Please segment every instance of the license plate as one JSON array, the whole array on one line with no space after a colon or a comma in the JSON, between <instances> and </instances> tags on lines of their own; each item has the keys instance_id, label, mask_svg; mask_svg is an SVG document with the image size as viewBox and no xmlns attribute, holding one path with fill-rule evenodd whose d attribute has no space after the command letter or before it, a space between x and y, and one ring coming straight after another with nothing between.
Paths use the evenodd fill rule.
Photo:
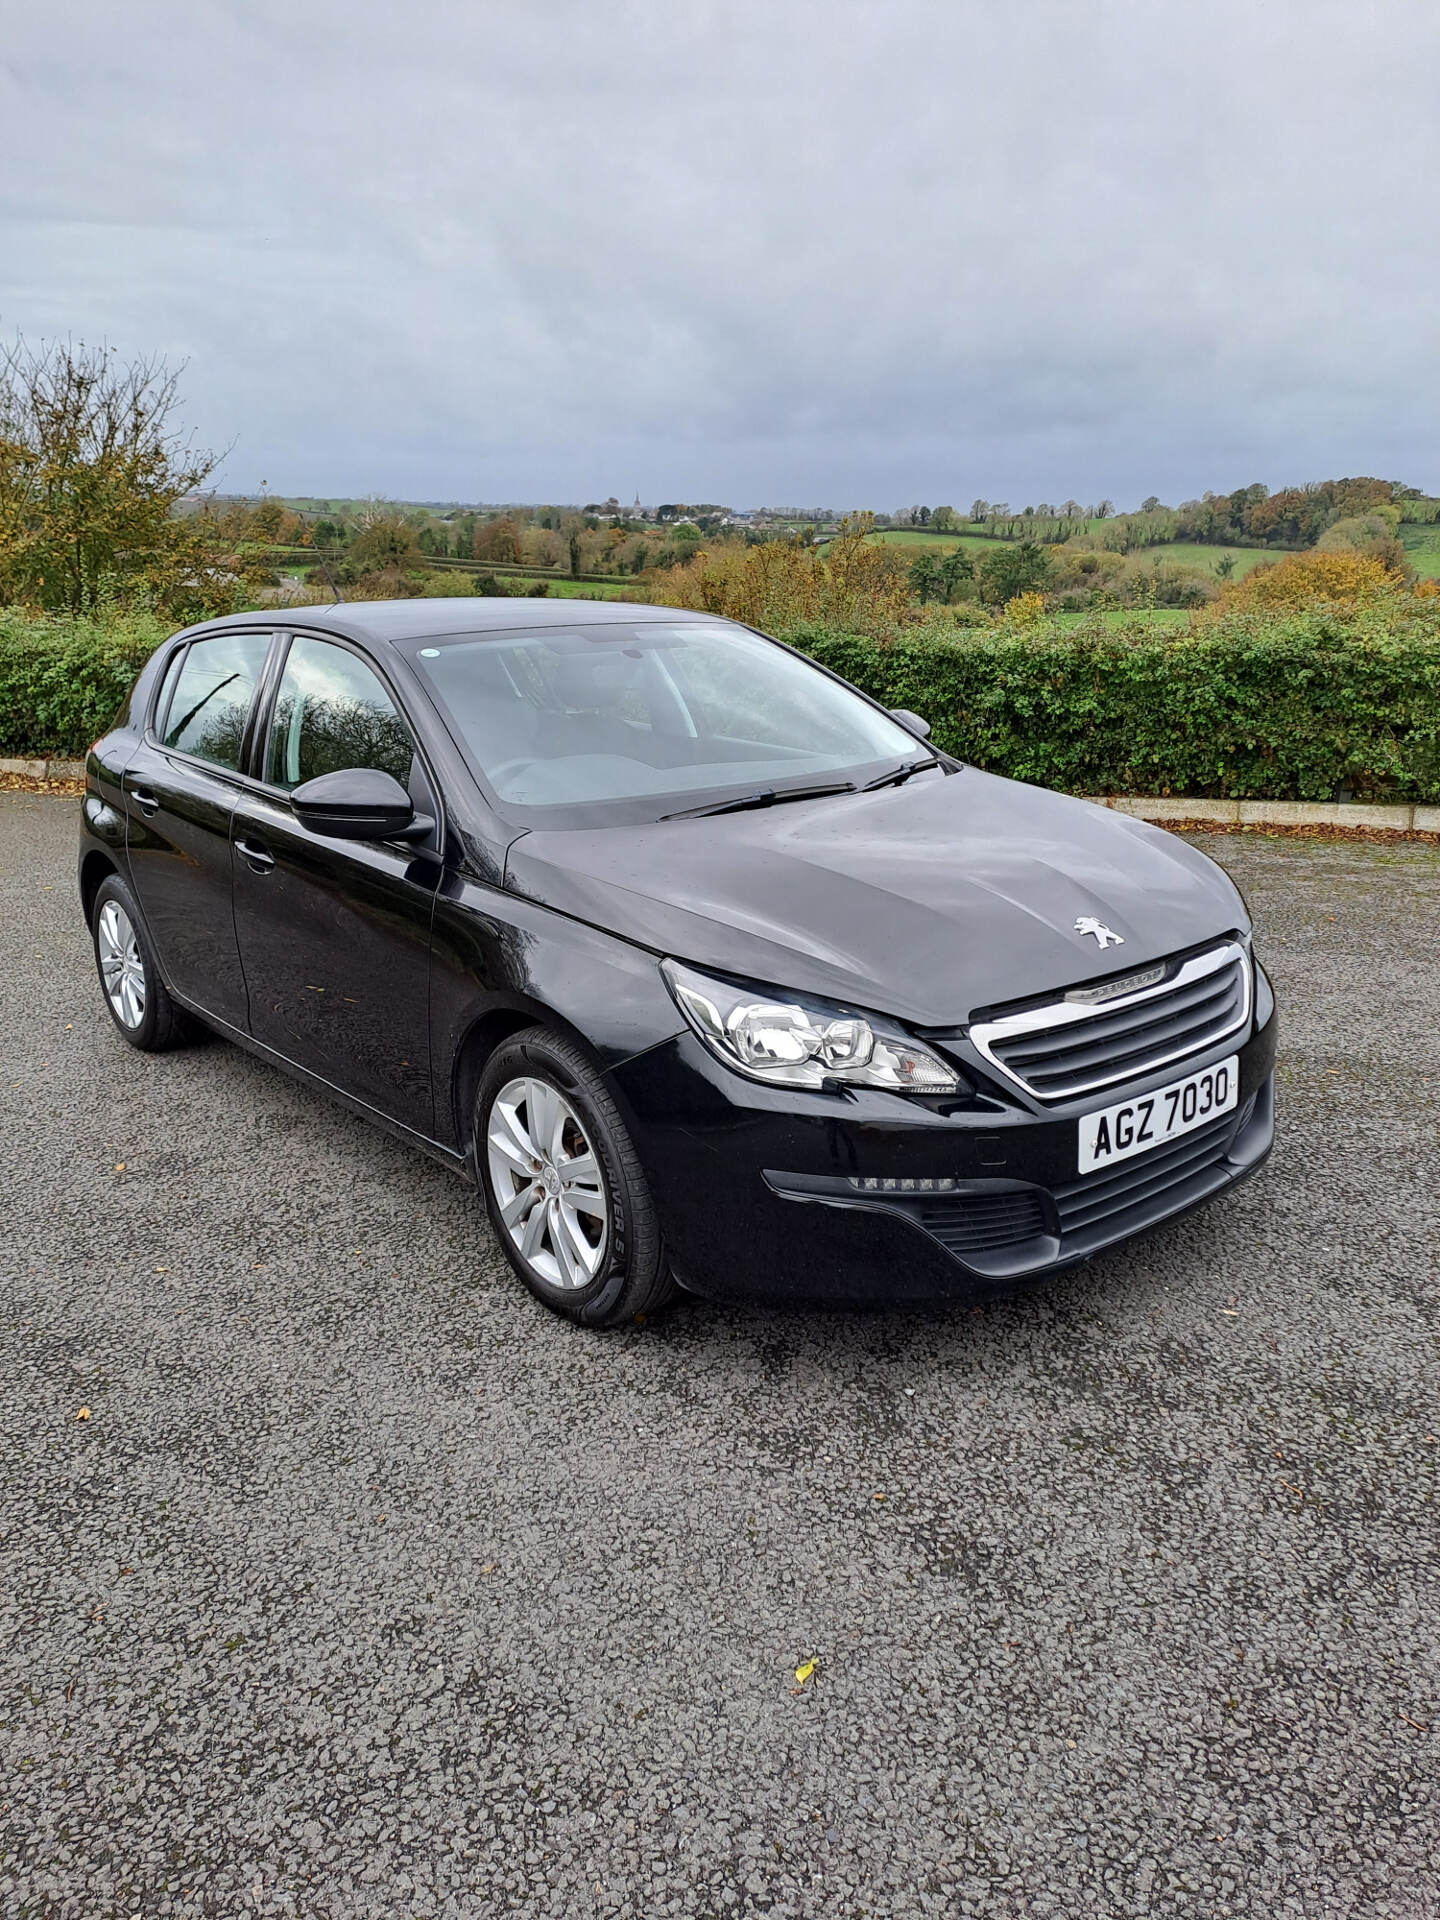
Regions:
<instances>
[{"instance_id":1,"label":"license plate","mask_svg":"<svg viewBox=\"0 0 1440 1920\"><path fill-rule=\"evenodd\" d=\"M1238 1055L1233 1057L1143 1096L1081 1117L1079 1124L1079 1172L1085 1174L1144 1153L1203 1126L1238 1106Z\"/></svg>"}]
</instances>

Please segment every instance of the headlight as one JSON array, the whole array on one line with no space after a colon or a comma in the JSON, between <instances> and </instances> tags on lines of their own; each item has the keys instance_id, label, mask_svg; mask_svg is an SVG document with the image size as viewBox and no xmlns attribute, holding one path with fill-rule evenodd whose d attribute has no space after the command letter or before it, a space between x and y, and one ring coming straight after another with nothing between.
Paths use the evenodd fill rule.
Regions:
<instances>
[{"instance_id":1,"label":"headlight","mask_svg":"<svg viewBox=\"0 0 1440 1920\"><path fill-rule=\"evenodd\" d=\"M880 1024L865 1015L815 1000L781 1000L704 975L668 959L661 968L678 1005L702 1040L725 1065L765 1084L819 1089L836 1083L942 1096L961 1090L960 1072L894 1027Z\"/></svg>"}]
</instances>

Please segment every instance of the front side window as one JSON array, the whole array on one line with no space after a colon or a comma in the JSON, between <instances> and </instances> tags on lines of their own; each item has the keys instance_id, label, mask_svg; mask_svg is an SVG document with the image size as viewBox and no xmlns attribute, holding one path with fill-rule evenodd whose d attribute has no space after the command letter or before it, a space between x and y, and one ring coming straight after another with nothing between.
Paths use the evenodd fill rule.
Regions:
<instances>
[{"instance_id":1,"label":"front side window","mask_svg":"<svg viewBox=\"0 0 1440 1920\"><path fill-rule=\"evenodd\" d=\"M652 819L718 793L854 779L916 754L916 738L851 690L771 641L726 622L679 617L674 621L437 637L411 655L496 798L518 811L542 810L557 824L578 824L598 806L611 818Z\"/></svg>"},{"instance_id":2,"label":"front side window","mask_svg":"<svg viewBox=\"0 0 1440 1920\"><path fill-rule=\"evenodd\" d=\"M265 754L264 779L287 790L322 775L354 767L389 771L403 786L409 782L414 746L411 734L377 675L365 662L342 646L302 636L291 641L270 725Z\"/></svg>"},{"instance_id":3,"label":"front side window","mask_svg":"<svg viewBox=\"0 0 1440 1920\"><path fill-rule=\"evenodd\" d=\"M232 770L238 769L244 731L252 699L266 659L271 636L264 632L243 632L195 640L187 649L162 719L164 745Z\"/></svg>"}]
</instances>

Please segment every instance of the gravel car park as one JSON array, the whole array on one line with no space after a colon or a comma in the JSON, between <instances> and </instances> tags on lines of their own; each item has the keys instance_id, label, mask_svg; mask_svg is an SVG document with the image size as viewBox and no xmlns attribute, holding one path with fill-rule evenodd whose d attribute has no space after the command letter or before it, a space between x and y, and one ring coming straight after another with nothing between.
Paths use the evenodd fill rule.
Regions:
<instances>
[{"instance_id":1,"label":"gravel car park","mask_svg":"<svg viewBox=\"0 0 1440 1920\"><path fill-rule=\"evenodd\" d=\"M0 899L7 935L0 1265L0 1608L0 1910L22 1916L620 1914L1306 1915L1415 1920L1440 1913L1437 1266L1440 1243L1440 851L1207 836L1248 899L1285 1014L1274 1154L1263 1180L1017 1298L950 1313L808 1316L684 1300L646 1328L596 1341L520 1291L463 1185L250 1054L215 1043L137 1056L105 1016L73 894L74 801L0 795Z\"/></svg>"}]
</instances>

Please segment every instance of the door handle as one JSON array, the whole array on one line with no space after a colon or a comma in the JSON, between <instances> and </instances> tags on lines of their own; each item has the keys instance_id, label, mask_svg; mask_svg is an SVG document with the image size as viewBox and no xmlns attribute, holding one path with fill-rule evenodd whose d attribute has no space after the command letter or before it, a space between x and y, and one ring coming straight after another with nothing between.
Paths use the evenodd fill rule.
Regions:
<instances>
[{"instance_id":1,"label":"door handle","mask_svg":"<svg viewBox=\"0 0 1440 1920\"><path fill-rule=\"evenodd\" d=\"M142 812L148 816L153 814L158 810L160 803L159 798L152 790L142 787L132 788L132 796Z\"/></svg>"},{"instance_id":2,"label":"door handle","mask_svg":"<svg viewBox=\"0 0 1440 1920\"><path fill-rule=\"evenodd\" d=\"M274 856L262 844L238 838L234 843L236 850L246 861L253 871L263 874L273 869L275 863Z\"/></svg>"}]
</instances>

